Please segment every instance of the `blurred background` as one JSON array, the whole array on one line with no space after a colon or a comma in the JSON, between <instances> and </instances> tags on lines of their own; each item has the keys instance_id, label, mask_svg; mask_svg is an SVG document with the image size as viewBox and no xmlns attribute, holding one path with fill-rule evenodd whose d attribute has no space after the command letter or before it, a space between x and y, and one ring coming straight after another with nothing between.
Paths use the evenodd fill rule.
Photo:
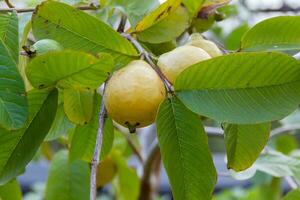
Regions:
<instances>
[{"instance_id":1,"label":"blurred background","mask_svg":"<svg viewBox=\"0 0 300 200\"><path fill-rule=\"evenodd\" d=\"M211 120L206 120L205 123L207 132L209 136L209 144L214 155L214 159L218 174L218 181L214 198L216 200L261 200L276 199L276 187L281 188L281 192L285 193L292 188L287 183L288 180L275 178L263 172L235 174L227 170L225 159L225 146L223 140L221 125ZM206 37L222 45L227 49L231 51L236 51L239 47L239 41L243 34L253 25L267 18L282 15L300 15L300 0L234 0L228 5L221 8L217 11L225 15L225 19L219 22L214 24L210 30L203 33ZM18 178L21 185L25 200L38 200L42 199L49 166L47 155L50 154L48 146L59 148L59 144L52 142L48 142L42 147L37 155L35 160L30 163L24 174ZM298 149L300 138L297 134L300 127L300 111L298 110L285 119L273 124L273 132L279 131L288 133L281 135L272 137L269 143L270 147L278 150L286 154ZM155 127L151 126L146 128L138 130L137 135L122 134L116 139L115 143L126 143L126 140L134 141L143 156L146 156L155 142ZM171 195L167 177L162 167L160 179L158 183L159 199L171 200ZM42 1L37 0L10 0L17 7L33 7ZM142 169L136 156L129 153L129 165L134 168L141 174ZM106 186L100 189L102 192L100 199L111 199L111 186ZM30 18L31 13L20 14L20 30L22 30ZM75 0L64 0L63 2L75 4L85 1ZM0 1L0 8L6 7L3 1ZM101 10L96 15L102 17Z\"/></svg>"}]
</instances>

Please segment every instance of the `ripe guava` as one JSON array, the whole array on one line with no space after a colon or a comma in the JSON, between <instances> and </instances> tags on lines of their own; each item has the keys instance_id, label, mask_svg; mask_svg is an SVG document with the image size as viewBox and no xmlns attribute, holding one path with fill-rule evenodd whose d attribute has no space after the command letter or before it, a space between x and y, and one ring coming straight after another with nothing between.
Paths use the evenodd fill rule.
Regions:
<instances>
[{"instance_id":1,"label":"ripe guava","mask_svg":"<svg viewBox=\"0 0 300 200\"><path fill-rule=\"evenodd\" d=\"M136 127L144 127L153 123L155 119L158 108L160 104L164 99L166 95L164 84L156 73L149 64L142 60L136 60L129 63L128 65L114 73L109 81L108 81L104 95L104 101L108 113L115 121L121 125L128 127L132 133Z\"/></svg>"}]
</instances>

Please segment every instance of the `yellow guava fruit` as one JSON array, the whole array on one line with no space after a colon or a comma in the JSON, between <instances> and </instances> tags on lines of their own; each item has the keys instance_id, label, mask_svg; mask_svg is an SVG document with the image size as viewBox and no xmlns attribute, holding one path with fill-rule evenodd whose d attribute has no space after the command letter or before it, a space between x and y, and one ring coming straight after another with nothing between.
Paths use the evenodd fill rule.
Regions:
<instances>
[{"instance_id":1,"label":"yellow guava fruit","mask_svg":"<svg viewBox=\"0 0 300 200\"><path fill-rule=\"evenodd\" d=\"M191 45L196 47L201 48L207 52L211 57L215 57L220 56L222 55L222 51L220 50L216 44L208 40L205 40L199 33L195 33L191 35L188 42L187 41L187 45Z\"/></svg>"},{"instance_id":2,"label":"yellow guava fruit","mask_svg":"<svg viewBox=\"0 0 300 200\"><path fill-rule=\"evenodd\" d=\"M164 84L156 73L149 64L142 60L136 60L129 63L128 65L114 73L107 84L104 96L104 101L108 114L119 124L127 127L133 132L136 127L144 127L154 122L159 105L164 99L166 95Z\"/></svg>"},{"instance_id":3,"label":"yellow guava fruit","mask_svg":"<svg viewBox=\"0 0 300 200\"><path fill-rule=\"evenodd\" d=\"M97 187L102 187L107 184L111 182L116 174L117 172L117 167L116 165L110 156L109 156L102 160L100 165L98 165L96 181L97 185Z\"/></svg>"},{"instance_id":4,"label":"yellow guava fruit","mask_svg":"<svg viewBox=\"0 0 300 200\"><path fill-rule=\"evenodd\" d=\"M192 65L204 60L208 59L212 58L211 57L207 52L200 48L188 45L184 45L186 46L181 46L171 51L161 55L158 60L157 64L161 70L168 80L172 83L174 83L177 76L185 69Z\"/></svg>"}]
</instances>

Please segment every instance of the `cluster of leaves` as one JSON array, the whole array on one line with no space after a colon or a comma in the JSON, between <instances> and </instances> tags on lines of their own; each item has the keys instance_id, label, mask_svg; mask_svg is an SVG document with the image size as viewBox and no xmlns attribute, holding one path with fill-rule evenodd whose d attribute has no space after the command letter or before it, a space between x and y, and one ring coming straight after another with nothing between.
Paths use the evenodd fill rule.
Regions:
<instances>
[{"instance_id":1,"label":"cluster of leaves","mask_svg":"<svg viewBox=\"0 0 300 200\"><path fill-rule=\"evenodd\" d=\"M21 45L25 45L30 29L36 40L52 39L60 43L65 50L39 55L29 61L19 57L18 17L16 12L0 14L0 180L0 184L7 184L7 188L15 187L15 182L9 182L24 171L25 166L30 162L44 141L62 140L69 151L63 150L56 154L51 165L45 194L47 200L55 199L59 196L63 199L88 199L90 170L88 164L92 159L96 137L101 97L96 91L114 70L121 68L134 59L139 59L138 54L133 45L112 28L122 15L126 15L131 25L128 31L149 50L158 55L175 47L176 41L187 30L197 30L196 26L191 29L196 19L210 20L216 9L229 1L169 0L162 4L154 0L130 0L101 1L101 10L92 12L94 16L64 3L53 1L45 1L37 7L22 36ZM254 26L241 39L239 51L195 64L180 74L174 85L175 95L167 98L160 106L157 116L157 134L163 162L167 172L175 199L211 199L216 182L217 175L208 145L208 140L199 115L224 123L228 168L238 171L245 170L253 164L268 141L270 130L270 122L281 119L296 109L300 101L300 63L289 55L280 51L300 49L300 16L287 16L268 19ZM136 173L126 165L126 154L114 141L114 127L112 121L108 116L105 123L103 143L100 159L109 166L107 170L115 169L109 181L117 174L115 182L119 199L137 199L139 195L139 181ZM294 174L293 167L289 167L285 172L276 171L272 175L280 177ZM252 168L263 171L265 166L258 163L264 162L263 156ZM288 162L299 167L299 161L295 159ZM294 159L275 154L276 159ZM266 162L273 160L269 157Z\"/></svg>"}]
</instances>

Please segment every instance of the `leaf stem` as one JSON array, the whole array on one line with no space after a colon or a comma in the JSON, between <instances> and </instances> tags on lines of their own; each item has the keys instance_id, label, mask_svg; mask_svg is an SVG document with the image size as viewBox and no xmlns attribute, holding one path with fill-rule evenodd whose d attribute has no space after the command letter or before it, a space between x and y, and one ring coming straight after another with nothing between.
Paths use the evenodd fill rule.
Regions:
<instances>
[{"instance_id":1,"label":"leaf stem","mask_svg":"<svg viewBox=\"0 0 300 200\"><path fill-rule=\"evenodd\" d=\"M96 183L97 171L98 166L100 161L99 160L101 150L102 146L103 134L104 126L106 115L106 111L103 97L102 99L101 106L100 105L99 122L98 120L99 125L97 133L96 142L94 150L93 158L91 162L90 189L90 200L96 200L97 196L97 187ZM104 88L103 92L104 94L106 83L106 81L104 84Z\"/></svg>"},{"instance_id":2,"label":"leaf stem","mask_svg":"<svg viewBox=\"0 0 300 200\"><path fill-rule=\"evenodd\" d=\"M129 34L122 33L121 35L133 44L139 53L142 59L144 59L155 71L163 82L167 92L170 94L172 94L174 93L172 87L171 83L170 83L164 75L156 64L154 64L154 63L151 56L142 46L136 39Z\"/></svg>"}]
</instances>

